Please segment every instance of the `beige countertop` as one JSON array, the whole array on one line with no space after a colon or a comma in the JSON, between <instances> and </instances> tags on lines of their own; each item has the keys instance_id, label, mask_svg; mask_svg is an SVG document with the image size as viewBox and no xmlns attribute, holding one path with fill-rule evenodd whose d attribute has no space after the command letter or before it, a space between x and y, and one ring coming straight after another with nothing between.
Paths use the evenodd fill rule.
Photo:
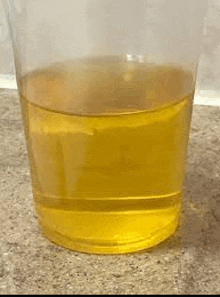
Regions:
<instances>
[{"instance_id":1,"label":"beige countertop","mask_svg":"<svg viewBox=\"0 0 220 297\"><path fill-rule=\"evenodd\" d=\"M18 100L17 91L13 90L0 89L0 215L0 294L164 294L220 294L220 107L195 105L194 109L189 146L187 175L184 187L183 213L180 228L175 235L162 244L152 249L138 253L120 256L108 256L86 255L70 251L54 245L42 236L39 231L33 205L27 158Z\"/></svg>"}]
</instances>

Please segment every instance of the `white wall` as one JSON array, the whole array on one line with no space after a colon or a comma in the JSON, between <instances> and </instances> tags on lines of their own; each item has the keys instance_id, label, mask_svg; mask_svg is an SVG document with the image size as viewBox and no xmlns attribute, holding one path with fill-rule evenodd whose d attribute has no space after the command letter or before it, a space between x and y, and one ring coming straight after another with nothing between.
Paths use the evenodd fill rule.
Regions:
<instances>
[{"instance_id":1,"label":"white wall","mask_svg":"<svg viewBox=\"0 0 220 297\"><path fill-rule=\"evenodd\" d=\"M209 89L216 90L220 91L220 0L209 0L209 10L207 14L206 23L204 33L203 49L203 53L201 57L200 65L198 77L198 87L201 89ZM14 69L13 54L11 44L8 32L3 28L5 21L2 4L2 0L0 0L0 74L12 74L16 71Z\"/></svg>"},{"instance_id":2,"label":"white wall","mask_svg":"<svg viewBox=\"0 0 220 297\"><path fill-rule=\"evenodd\" d=\"M209 9L206 21L204 33L203 48L203 53L201 59L198 78L198 84L200 88L206 90L211 89L220 91L220 0L209 0Z\"/></svg>"},{"instance_id":3,"label":"white wall","mask_svg":"<svg viewBox=\"0 0 220 297\"><path fill-rule=\"evenodd\" d=\"M11 44L8 32L5 27L6 23L5 17L3 9L3 2L4 1L0 0L0 74L10 74L15 72L14 68L13 53Z\"/></svg>"}]
</instances>

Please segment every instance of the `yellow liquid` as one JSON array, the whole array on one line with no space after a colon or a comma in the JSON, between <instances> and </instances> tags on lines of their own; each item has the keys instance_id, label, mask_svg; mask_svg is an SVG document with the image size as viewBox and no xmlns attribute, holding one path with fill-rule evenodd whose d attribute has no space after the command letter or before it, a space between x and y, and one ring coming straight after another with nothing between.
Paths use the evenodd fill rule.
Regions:
<instances>
[{"instance_id":1,"label":"yellow liquid","mask_svg":"<svg viewBox=\"0 0 220 297\"><path fill-rule=\"evenodd\" d=\"M175 232L178 224L184 171L192 104L192 76L181 69L166 66L160 67L135 64L100 61L94 63L64 64L54 65L48 68L30 74L20 81L20 91L31 169L36 209L42 231L51 241L74 250L92 253L127 253L154 246Z\"/></svg>"}]
</instances>

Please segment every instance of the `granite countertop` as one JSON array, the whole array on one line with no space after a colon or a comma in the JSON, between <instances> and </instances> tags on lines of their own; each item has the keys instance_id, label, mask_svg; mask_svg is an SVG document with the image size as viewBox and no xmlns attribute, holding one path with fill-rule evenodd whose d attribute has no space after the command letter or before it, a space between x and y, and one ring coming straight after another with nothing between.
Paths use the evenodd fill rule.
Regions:
<instances>
[{"instance_id":1,"label":"granite countertop","mask_svg":"<svg viewBox=\"0 0 220 297\"><path fill-rule=\"evenodd\" d=\"M0 197L1 201L0 208L0 294L126 294L220 294L220 107L194 105L194 110L190 136L187 174L184 189L184 195L181 225L177 234L155 248L139 253L116 256L102 256L81 254L64 249L53 244L40 235L33 205L27 158L18 99L17 90L0 89Z\"/></svg>"}]
</instances>

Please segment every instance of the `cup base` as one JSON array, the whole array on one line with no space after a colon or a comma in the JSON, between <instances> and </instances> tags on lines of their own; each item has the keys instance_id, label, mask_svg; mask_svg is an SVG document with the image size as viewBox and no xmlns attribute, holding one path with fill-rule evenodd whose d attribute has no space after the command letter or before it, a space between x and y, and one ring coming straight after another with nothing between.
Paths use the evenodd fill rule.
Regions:
<instances>
[{"instance_id":1,"label":"cup base","mask_svg":"<svg viewBox=\"0 0 220 297\"><path fill-rule=\"evenodd\" d=\"M149 237L144 239L131 242L122 242L124 243L116 242L93 242L76 238L70 238L61 234L55 230L53 230L44 225L40 224L40 229L43 236L44 236L52 242L58 245L71 250L88 254L100 254L104 255L123 254L127 254L136 252L151 248L157 245L173 235L178 227L178 221L174 220L158 232L154 234L149 235Z\"/></svg>"}]
</instances>

